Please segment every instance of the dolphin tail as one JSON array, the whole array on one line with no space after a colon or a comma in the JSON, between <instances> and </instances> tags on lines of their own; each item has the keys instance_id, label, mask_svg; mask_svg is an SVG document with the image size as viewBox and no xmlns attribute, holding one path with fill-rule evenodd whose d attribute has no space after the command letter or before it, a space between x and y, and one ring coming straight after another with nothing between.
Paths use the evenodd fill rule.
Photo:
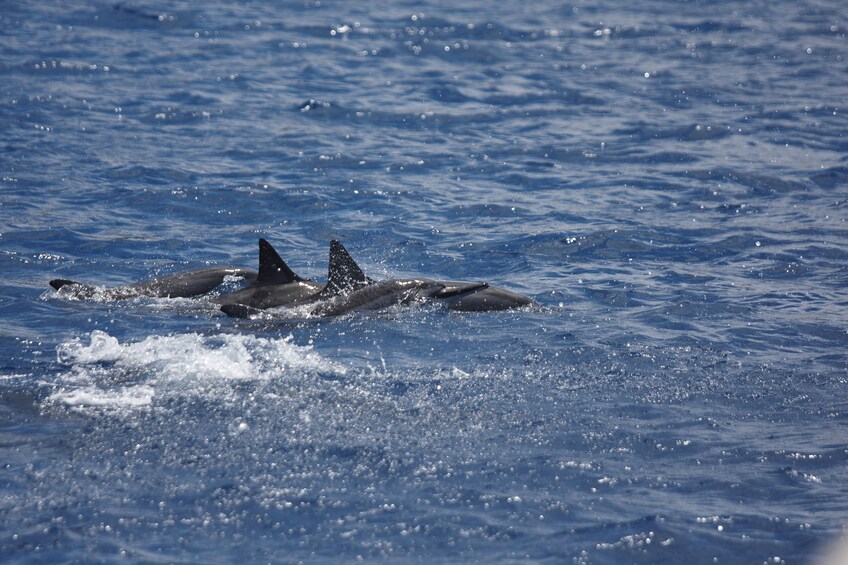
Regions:
<instances>
[{"instance_id":1,"label":"dolphin tail","mask_svg":"<svg viewBox=\"0 0 848 565\"><path fill-rule=\"evenodd\" d=\"M71 280L63 279L56 279L49 281L50 286L58 292L67 297L78 299L88 299L93 298L103 291L97 287L88 285Z\"/></svg>"}]
</instances>

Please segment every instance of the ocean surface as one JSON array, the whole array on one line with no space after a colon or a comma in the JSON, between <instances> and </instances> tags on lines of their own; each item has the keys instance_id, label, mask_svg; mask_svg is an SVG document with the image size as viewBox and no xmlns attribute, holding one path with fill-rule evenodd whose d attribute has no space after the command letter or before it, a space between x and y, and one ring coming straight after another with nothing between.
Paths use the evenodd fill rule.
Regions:
<instances>
[{"instance_id":1,"label":"ocean surface","mask_svg":"<svg viewBox=\"0 0 848 565\"><path fill-rule=\"evenodd\" d=\"M2 563L526 563L815 563L848 531L848 4L841 1L777 2L331 1L244 3L212 2L4 2L0 8L0 557ZM272 324L229 319L203 299L68 300L46 284L57 276L109 287L214 264L255 268L258 237L268 238L298 275L325 280L329 240L339 238L370 276L483 281L534 297L541 309L464 314L425 305L326 319L298 319Z\"/></svg>"}]
</instances>

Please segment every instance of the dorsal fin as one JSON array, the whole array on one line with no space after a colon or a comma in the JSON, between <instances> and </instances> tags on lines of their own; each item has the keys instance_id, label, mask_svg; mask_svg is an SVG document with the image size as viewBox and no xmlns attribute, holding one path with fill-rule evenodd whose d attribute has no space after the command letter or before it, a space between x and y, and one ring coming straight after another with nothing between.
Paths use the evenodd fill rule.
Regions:
<instances>
[{"instance_id":1,"label":"dorsal fin","mask_svg":"<svg viewBox=\"0 0 848 565\"><path fill-rule=\"evenodd\" d=\"M304 280L291 270L267 240L259 238L259 270L257 280L257 284L287 284Z\"/></svg>"},{"instance_id":2,"label":"dorsal fin","mask_svg":"<svg viewBox=\"0 0 848 565\"><path fill-rule=\"evenodd\" d=\"M332 240L330 244L328 275L328 283L322 292L326 297L356 290L372 284L373 280L366 276L354 260L340 242Z\"/></svg>"}]
</instances>

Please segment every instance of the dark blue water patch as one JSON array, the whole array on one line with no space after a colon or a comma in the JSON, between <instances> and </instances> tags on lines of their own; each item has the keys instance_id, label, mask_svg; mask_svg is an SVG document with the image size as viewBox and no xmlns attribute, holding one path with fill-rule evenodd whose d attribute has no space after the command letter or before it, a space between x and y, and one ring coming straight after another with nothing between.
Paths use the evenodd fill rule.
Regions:
<instances>
[{"instance_id":1,"label":"dark blue water patch","mask_svg":"<svg viewBox=\"0 0 848 565\"><path fill-rule=\"evenodd\" d=\"M845 185L848 178L848 167L834 167L818 172L811 176L812 181L822 188L827 189L832 189ZM845 205L837 200L833 205Z\"/></svg>"},{"instance_id":2,"label":"dark blue water patch","mask_svg":"<svg viewBox=\"0 0 848 565\"><path fill-rule=\"evenodd\" d=\"M653 124L640 123L642 124L635 124L632 128L624 129L614 132L619 135L625 135L636 141L644 142L654 139L659 139L668 138L683 142L692 141L701 141L713 139L719 139L731 134L729 126L722 127L718 126L697 124L688 126L681 126L670 128L665 128L655 129Z\"/></svg>"},{"instance_id":3,"label":"dark blue water patch","mask_svg":"<svg viewBox=\"0 0 848 565\"><path fill-rule=\"evenodd\" d=\"M173 11L157 10L151 7L138 7L132 4L116 3L109 7L100 8L92 19L98 25L110 28L124 28L129 31L134 31L146 29L171 30L191 27L193 24L194 12L190 10L179 10Z\"/></svg>"},{"instance_id":4,"label":"dark blue water patch","mask_svg":"<svg viewBox=\"0 0 848 565\"><path fill-rule=\"evenodd\" d=\"M141 179L147 184L173 186L176 184L193 183L197 181L197 176L193 175L188 171L184 170L169 170L158 167L147 167L140 165L114 167L109 169L105 169L102 174L105 179L113 183L119 183L131 179L134 181Z\"/></svg>"}]
</instances>

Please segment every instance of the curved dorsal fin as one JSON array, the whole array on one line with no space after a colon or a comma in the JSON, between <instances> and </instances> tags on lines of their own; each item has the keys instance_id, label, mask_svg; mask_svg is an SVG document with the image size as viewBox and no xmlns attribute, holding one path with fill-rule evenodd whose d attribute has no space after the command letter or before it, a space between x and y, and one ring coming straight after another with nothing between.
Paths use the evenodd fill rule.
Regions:
<instances>
[{"instance_id":1,"label":"curved dorsal fin","mask_svg":"<svg viewBox=\"0 0 848 565\"><path fill-rule=\"evenodd\" d=\"M322 294L331 296L360 289L373 283L373 280L366 276L354 260L340 242L332 240L330 244L328 275L328 282Z\"/></svg>"},{"instance_id":2,"label":"curved dorsal fin","mask_svg":"<svg viewBox=\"0 0 848 565\"><path fill-rule=\"evenodd\" d=\"M291 270L267 240L259 238L259 270L257 280L257 284L287 284L304 280Z\"/></svg>"}]
</instances>

